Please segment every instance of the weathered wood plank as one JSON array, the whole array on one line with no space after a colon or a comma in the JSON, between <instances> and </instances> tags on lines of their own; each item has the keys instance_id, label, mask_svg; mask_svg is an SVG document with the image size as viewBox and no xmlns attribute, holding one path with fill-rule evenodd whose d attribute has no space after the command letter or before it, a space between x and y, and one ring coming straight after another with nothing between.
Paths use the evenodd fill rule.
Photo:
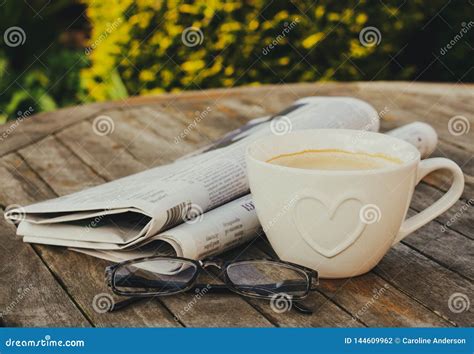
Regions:
<instances>
[{"instance_id":1,"label":"weathered wood plank","mask_svg":"<svg viewBox=\"0 0 474 354\"><path fill-rule=\"evenodd\" d=\"M97 327L150 327L154 326L163 327L180 327L179 323L175 321L169 311L157 301L142 301L119 311L103 313L101 309L107 308L111 297L114 303L124 299L113 294L105 284L104 269L111 263L109 262L71 251L63 247L45 246L38 246L40 254L50 266L53 271L61 280L70 294Z\"/></svg>"},{"instance_id":2,"label":"weathered wood plank","mask_svg":"<svg viewBox=\"0 0 474 354\"><path fill-rule=\"evenodd\" d=\"M468 202L460 200L444 213L435 219L440 223L439 228L440 233L445 228L453 229L469 238L474 239L474 232L473 228L474 222L474 198L471 198ZM416 188L410 207L417 211L421 211L427 208L442 196L445 193L421 182Z\"/></svg>"},{"instance_id":3,"label":"weathered wood plank","mask_svg":"<svg viewBox=\"0 0 474 354\"><path fill-rule=\"evenodd\" d=\"M198 146L206 143L192 134L189 134L189 128L174 116L171 116L164 111L151 107L144 107L139 110L135 110L130 116L131 119L139 121L159 138L160 147L160 160L167 161L171 161L194 150Z\"/></svg>"},{"instance_id":4,"label":"weathered wood plank","mask_svg":"<svg viewBox=\"0 0 474 354\"><path fill-rule=\"evenodd\" d=\"M0 281L2 285L0 289L0 316L5 326L13 327L17 326L24 327L65 326L75 326L82 327L91 325L57 282L30 245L22 243L19 239L15 239L15 227L1 218L0 222L2 242L0 246ZM5 171L0 171L1 176ZM0 210L3 214L3 209Z\"/></svg>"},{"instance_id":5,"label":"weathered wood plank","mask_svg":"<svg viewBox=\"0 0 474 354\"><path fill-rule=\"evenodd\" d=\"M403 242L419 252L441 264L445 267L474 281L474 268L472 265L474 257L474 240L469 239L462 235L454 231L444 227L436 221L432 221L404 239ZM411 209L407 215L411 216L417 213Z\"/></svg>"},{"instance_id":6,"label":"weathered wood plank","mask_svg":"<svg viewBox=\"0 0 474 354\"><path fill-rule=\"evenodd\" d=\"M396 244L387 254L375 269L375 272L380 275L388 282L426 306L428 308L432 310L460 326L470 326L474 321L474 312L472 306L464 311L457 313L449 309L450 297L460 294L472 299L474 292L474 287L473 282L466 279L424 256L403 244Z\"/></svg>"},{"instance_id":7,"label":"weathered wood plank","mask_svg":"<svg viewBox=\"0 0 474 354\"><path fill-rule=\"evenodd\" d=\"M436 149L430 157L444 157L452 160L458 164L464 172L465 182L465 187L461 198L467 201L474 197L474 156L472 152L449 143L442 140L438 140L438 145ZM429 184L440 190L447 191L451 184L452 177L449 171L439 170L423 178L424 183ZM384 132L393 129L405 124L396 120L396 117L392 116L390 120L384 119L381 122L381 131Z\"/></svg>"},{"instance_id":8,"label":"weathered wood plank","mask_svg":"<svg viewBox=\"0 0 474 354\"><path fill-rule=\"evenodd\" d=\"M461 168L466 175L474 176L474 156L473 152L460 148L442 140L439 140L437 148L432 155L432 157L445 157L450 159L457 163Z\"/></svg>"},{"instance_id":9,"label":"weathered wood plank","mask_svg":"<svg viewBox=\"0 0 474 354\"><path fill-rule=\"evenodd\" d=\"M61 144L53 137L48 137L35 144L30 145L18 151L23 158L48 184L57 194L62 195L69 194L85 188L94 186L103 182L100 178L96 176L90 168L84 166L76 157L71 154L71 151Z\"/></svg>"},{"instance_id":10,"label":"weathered wood plank","mask_svg":"<svg viewBox=\"0 0 474 354\"><path fill-rule=\"evenodd\" d=\"M406 123L416 120L427 122L435 128L440 138L451 143L467 150L474 151L472 144L474 137L474 133L471 128L468 133L455 136L449 130L449 120L455 116L461 115L467 119L473 120L473 113L472 108L469 113L459 109L455 106L446 105L442 103L442 96L435 98L429 96L419 95L399 95L400 98L396 100L397 108L393 113L397 115L398 121Z\"/></svg>"},{"instance_id":11,"label":"weathered wood plank","mask_svg":"<svg viewBox=\"0 0 474 354\"><path fill-rule=\"evenodd\" d=\"M90 122L85 121L64 130L56 135L59 140L77 155L90 167L103 178L108 179L124 177L132 173L137 173L148 168L138 161L121 145L115 142L106 135L102 136L92 133L93 127Z\"/></svg>"},{"instance_id":12,"label":"weathered wood plank","mask_svg":"<svg viewBox=\"0 0 474 354\"><path fill-rule=\"evenodd\" d=\"M337 280L321 280L320 285L321 291L334 301L342 306L351 313L353 317L358 319L370 327L424 327L451 326L451 324L404 294L394 286L388 283L374 273L371 272L359 277L349 279Z\"/></svg>"},{"instance_id":13,"label":"weathered wood plank","mask_svg":"<svg viewBox=\"0 0 474 354\"><path fill-rule=\"evenodd\" d=\"M351 324L359 321L370 327L384 326L385 327L397 327L406 326L410 327L421 326L450 326L450 323L420 304L419 302L415 301L374 273L372 272L358 277L347 279L321 279L318 290L328 298L349 313L351 317ZM267 242L259 242L259 246L268 254L275 254L271 247ZM343 326L348 324L339 324Z\"/></svg>"},{"instance_id":14,"label":"weathered wood plank","mask_svg":"<svg viewBox=\"0 0 474 354\"><path fill-rule=\"evenodd\" d=\"M148 123L145 124L136 118L143 115L150 114L149 110L144 108L135 108L124 111L117 110L104 113L114 121L114 130L108 137L122 145L130 154L143 164L149 168L162 164L169 161L168 155L170 151L177 151L182 154L186 153L185 144L164 143L158 139L157 135L150 128Z\"/></svg>"},{"instance_id":15,"label":"weathered wood plank","mask_svg":"<svg viewBox=\"0 0 474 354\"><path fill-rule=\"evenodd\" d=\"M437 148L432 155L432 157L444 157L452 160L458 164L463 171L465 179L465 187L461 198L467 201L474 197L474 156L473 152L461 148L439 139ZM424 180L424 182L444 191L448 190L451 184L452 177L449 171L444 170L440 170L427 176Z\"/></svg>"},{"instance_id":16,"label":"weathered wood plank","mask_svg":"<svg viewBox=\"0 0 474 354\"><path fill-rule=\"evenodd\" d=\"M3 167L8 174L5 173L5 178L2 178L2 188L0 188L0 200L4 203L21 204L34 202L35 201L49 199L54 193L44 181L38 178L37 174L32 170L26 166L25 162L17 152L3 156L0 160ZM11 199L12 191L14 191L20 196L22 196L23 201L16 201Z\"/></svg>"},{"instance_id":17,"label":"weathered wood plank","mask_svg":"<svg viewBox=\"0 0 474 354\"><path fill-rule=\"evenodd\" d=\"M36 114L27 118L22 119L5 123L4 125L0 126L0 135L1 139L0 150L0 156L4 155L36 142L40 140L44 137L63 128L92 116L97 115L108 106L113 105L113 103L97 103L93 104L64 108L53 112L47 112Z\"/></svg>"},{"instance_id":18,"label":"weathered wood plank","mask_svg":"<svg viewBox=\"0 0 474 354\"><path fill-rule=\"evenodd\" d=\"M179 326L167 309L160 305L145 302L116 313L104 314L95 311L92 305L94 297L103 294L111 294L105 283L103 274L106 262L58 247L36 245L35 247L52 271L63 283L67 291L96 326L117 326L127 324L127 326ZM72 153L63 153L67 149L54 138L46 138L47 142L42 141L20 151L27 164L21 162L17 167L22 175L32 175L28 165L35 166L37 174L36 179L43 179L53 191L61 195L89 187L93 180L96 184L105 182L85 165ZM25 205L37 200L31 200L30 196L22 191L2 190L9 203L17 203ZM47 197L52 198L57 195L50 192ZM59 171L60 177L50 171ZM45 158L46 153L55 158ZM78 180L78 176L83 176L84 180ZM42 184L38 180L34 184Z\"/></svg>"},{"instance_id":19,"label":"weathered wood plank","mask_svg":"<svg viewBox=\"0 0 474 354\"><path fill-rule=\"evenodd\" d=\"M176 119L182 122L184 128L187 133L184 139L188 140L193 138L201 140L198 145L207 145L220 138L223 131L229 131L240 127L243 123L233 119L228 119L223 113L218 110L213 102L206 101L202 102L171 103L166 105L160 105L159 109Z\"/></svg>"},{"instance_id":20,"label":"weathered wood plank","mask_svg":"<svg viewBox=\"0 0 474 354\"><path fill-rule=\"evenodd\" d=\"M2 232L2 241L0 245L0 283L4 285L0 287L0 310L3 314L4 324L8 326L90 326L89 322L71 300L68 295L55 279L31 246L22 242L15 235L16 231L14 225L7 223L5 219L1 217L0 224ZM28 173L24 173L23 169L13 167L18 164L19 156L7 155L0 160L0 177L3 187L0 191L0 202L6 206L17 204L26 204L32 202L35 197L46 195L44 184L40 181L36 184L32 182ZM17 176L22 176L20 180Z\"/></svg>"}]
</instances>

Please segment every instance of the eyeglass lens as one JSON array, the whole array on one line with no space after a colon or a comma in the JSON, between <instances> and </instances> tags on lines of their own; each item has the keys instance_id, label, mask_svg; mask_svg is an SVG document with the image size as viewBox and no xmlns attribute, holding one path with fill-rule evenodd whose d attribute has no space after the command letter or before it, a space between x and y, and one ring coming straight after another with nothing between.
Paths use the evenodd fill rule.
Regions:
<instances>
[{"instance_id":1,"label":"eyeglass lens","mask_svg":"<svg viewBox=\"0 0 474 354\"><path fill-rule=\"evenodd\" d=\"M280 262L264 261L242 261L230 264L227 268L227 274L229 279L237 290L245 294L256 296L270 297L275 294L279 293L283 293L294 296L304 296L308 291L309 284L307 274L302 270Z\"/></svg>"}]
</instances>

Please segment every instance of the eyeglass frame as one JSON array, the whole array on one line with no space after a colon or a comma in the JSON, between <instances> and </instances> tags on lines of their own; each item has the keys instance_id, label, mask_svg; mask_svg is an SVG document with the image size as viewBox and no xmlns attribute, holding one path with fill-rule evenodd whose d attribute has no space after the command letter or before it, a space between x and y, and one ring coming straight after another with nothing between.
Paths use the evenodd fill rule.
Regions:
<instances>
[{"instance_id":1,"label":"eyeglass frame","mask_svg":"<svg viewBox=\"0 0 474 354\"><path fill-rule=\"evenodd\" d=\"M265 258L255 259L245 259L230 261L226 261L216 258L210 258L206 260L195 260L187 258L174 256L158 256L143 257L129 260L114 264L105 268L105 276L107 285L111 288L114 293L118 295L139 298L144 298L158 296L168 296L186 292L193 288L209 286L214 289L226 289L243 296L253 298L271 300L277 292L268 296L262 295L254 295L238 290L230 279L227 272L227 267L232 264L247 262L265 262L281 264L295 268L301 271L305 274L307 282L307 286L303 295L291 295L291 300L301 300L307 297L311 291L317 290L312 285L319 285L319 277L317 271L294 263L284 261ZM136 293L119 290L115 285L115 274L118 269L123 266L134 263L139 263L159 259L190 262L197 268L192 278L188 281L189 285L185 288L176 291L163 293L156 292L142 293ZM224 284L196 284L196 281L201 272L208 266L214 266L223 271L224 275ZM317 280L313 283L313 279Z\"/></svg>"}]
</instances>

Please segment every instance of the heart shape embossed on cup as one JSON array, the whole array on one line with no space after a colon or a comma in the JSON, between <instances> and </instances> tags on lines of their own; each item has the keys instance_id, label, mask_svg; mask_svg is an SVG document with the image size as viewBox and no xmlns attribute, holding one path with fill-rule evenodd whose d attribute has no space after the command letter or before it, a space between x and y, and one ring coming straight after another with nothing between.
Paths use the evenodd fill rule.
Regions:
<instances>
[{"instance_id":1,"label":"heart shape embossed on cup","mask_svg":"<svg viewBox=\"0 0 474 354\"><path fill-rule=\"evenodd\" d=\"M320 196L306 195L297 199L292 208L294 222L299 233L306 243L313 249L322 255L328 258L334 257L346 249L355 242L365 229L366 225L359 216L360 209L364 205L358 197L352 196L345 196L330 200Z\"/></svg>"}]
</instances>

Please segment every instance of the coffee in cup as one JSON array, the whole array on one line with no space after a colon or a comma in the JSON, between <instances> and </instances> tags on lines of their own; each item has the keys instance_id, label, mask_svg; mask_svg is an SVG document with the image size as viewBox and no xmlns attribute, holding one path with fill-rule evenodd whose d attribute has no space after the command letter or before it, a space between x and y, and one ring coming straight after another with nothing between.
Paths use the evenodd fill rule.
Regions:
<instances>
[{"instance_id":1,"label":"coffee in cup","mask_svg":"<svg viewBox=\"0 0 474 354\"><path fill-rule=\"evenodd\" d=\"M287 154L279 155L271 158L266 162L282 166L304 169L321 170L368 170L381 168L402 163L400 159L382 154L371 154L360 152L354 152L337 149L321 149L317 150L305 150Z\"/></svg>"}]
</instances>

